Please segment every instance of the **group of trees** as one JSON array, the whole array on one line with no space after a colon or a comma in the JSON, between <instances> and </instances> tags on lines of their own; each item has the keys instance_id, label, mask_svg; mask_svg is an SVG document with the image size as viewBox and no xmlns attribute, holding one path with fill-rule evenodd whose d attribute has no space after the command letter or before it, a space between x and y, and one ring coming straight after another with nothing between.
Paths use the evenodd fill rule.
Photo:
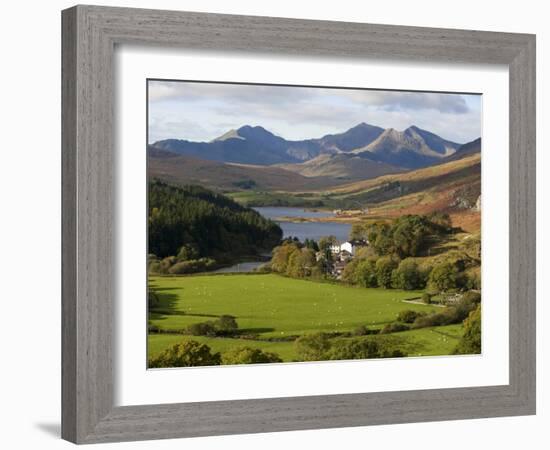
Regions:
<instances>
[{"instance_id":1,"label":"group of trees","mask_svg":"<svg viewBox=\"0 0 550 450\"><path fill-rule=\"evenodd\" d=\"M479 274L471 269L479 266L479 239L470 239L464 244L466 251L452 251L439 258L432 258L427 262L419 263L417 257L426 252L437 237L452 231L452 225L448 214L435 213L428 216L408 215L400 217L391 222L377 222L366 224L354 224L349 238L368 241L368 247L358 249L353 259L346 264L341 278L344 282L365 287L397 288L406 290L427 289L434 293L451 291L457 289L479 289ZM302 243L296 239L287 239L279 246L274 249L270 267L275 272L298 278L309 277L320 278L328 275L334 261L330 248L337 240L334 236L325 236L317 242L309 239Z\"/></svg>"},{"instance_id":2,"label":"group of trees","mask_svg":"<svg viewBox=\"0 0 550 450\"><path fill-rule=\"evenodd\" d=\"M460 299L455 304L445 307L442 311L438 312L429 313L410 310L404 310L398 314L395 321L385 325L380 331L381 334L403 331L413 329L464 323L466 328L471 314L480 309L481 293L474 291L470 291L463 293ZM471 331L470 344L475 340L474 331ZM472 324L470 328L476 328ZM477 337L480 339L480 332ZM475 322L475 318L470 321ZM472 348L471 344L468 349ZM469 353L476 353L470 351Z\"/></svg>"},{"instance_id":3,"label":"group of trees","mask_svg":"<svg viewBox=\"0 0 550 450\"><path fill-rule=\"evenodd\" d=\"M414 259L410 258L399 260L396 256L387 256L378 257L374 256L361 258L360 256L349 262L342 273L342 280L348 283L368 287L396 288L409 290L425 288L428 277L427 269L418 265Z\"/></svg>"},{"instance_id":4,"label":"group of trees","mask_svg":"<svg viewBox=\"0 0 550 450\"><path fill-rule=\"evenodd\" d=\"M434 263L427 262L420 264L413 258L408 258L401 260L392 256L356 258L345 267L342 276L343 281L365 287L373 287L392 288L408 290L428 289L431 293L447 292L455 290L476 289L480 288L479 278L476 272L469 272L461 268L460 264L444 258ZM466 256L468 267L474 267L475 262L469 261Z\"/></svg>"},{"instance_id":5,"label":"group of trees","mask_svg":"<svg viewBox=\"0 0 550 450\"><path fill-rule=\"evenodd\" d=\"M299 361L306 361L337 360L363 359L395 357L407 356L401 350L393 348L387 345L382 341L367 338L341 339L331 339L329 334L321 332L302 336L295 341L295 348Z\"/></svg>"},{"instance_id":6,"label":"group of trees","mask_svg":"<svg viewBox=\"0 0 550 450\"><path fill-rule=\"evenodd\" d=\"M362 239L367 240L378 256L394 255L401 258L418 256L428 248L431 236L446 234L452 231L451 219L447 213L433 213L429 215L403 215L389 223L385 221L380 221L364 224L354 224L350 237L352 239Z\"/></svg>"},{"instance_id":7,"label":"group of trees","mask_svg":"<svg viewBox=\"0 0 550 450\"><path fill-rule=\"evenodd\" d=\"M481 354L481 306L478 304L476 308L469 313L468 317L464 322L464 333L453 353L454 354Z\"/></svg>"},{"instance_id":8,"label":"group of trees","mask_svg":"<svg viewBox=\"0 0 550 450\"><path fill-rule=\"evenodd\" d=\"M245 207L226 197L199 186L190 186L178 187L154 180L149 183L148 204L148 251L153 255L151 269L160 273L190 273L215 268L217 262L232 262L244 256L256 255L260 252L269 250L282 239L282 229L274 222L265 218L253 209Z\"/></svg>"},{"instance_id":9,"label":"group of trees","mask_svg":"<svg viewBox=\"0 0 550 450\"><path fill-rule=\"evenodd\" d=\"M323 269L316 260L316 253L314 249L307 247L296 241L285 241L283 244L273 249L270 267L272 271L292 277L301 278L316 276L321 276L323 273Z\"/></svg>"},{"instance_id":10,"label":"group of trees","mask_svg":"<svg viewBox=\"0 0 550 450\"><path fill-rule=\"evenodd\" d=\"M174 345L168 348L156 356L148 359L148 368L192 367L197 366L208 366L226 364L238 364L269 363L282 362L281 358L275 353L264 351L246 346L240 346L232 349L222 354L218 352L214 353L208 345L194 340L185 340L180 343Z\"/></svg>"}]
</instances>

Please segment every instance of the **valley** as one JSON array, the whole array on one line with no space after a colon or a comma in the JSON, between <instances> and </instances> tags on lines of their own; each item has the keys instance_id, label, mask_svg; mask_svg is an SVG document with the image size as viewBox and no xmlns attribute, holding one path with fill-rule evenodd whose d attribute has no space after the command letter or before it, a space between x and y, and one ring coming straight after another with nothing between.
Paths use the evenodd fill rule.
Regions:
<instances>
[{"instance_id":1,"label":"valley","mask_svg":"<svg viewBox=\"0 0 550 450\"><path fill-rule=\"evenodd\" d=\"M461 145L414 126L399 132L362 123L345 132L301 141L285 140L263 128L247 126L231 130L208 143L171 139L152 143L148 148L148 173L154 201L149 207L149 295L148 348L149 368L177 365L205 365L438 355L479 351L475 347L460 350L467 327L465 320L480 309L481 139ZM169 353L185 349L186 355L195 350L202 354L200 362L174 362Z\"/></svg>"}]
</instances>

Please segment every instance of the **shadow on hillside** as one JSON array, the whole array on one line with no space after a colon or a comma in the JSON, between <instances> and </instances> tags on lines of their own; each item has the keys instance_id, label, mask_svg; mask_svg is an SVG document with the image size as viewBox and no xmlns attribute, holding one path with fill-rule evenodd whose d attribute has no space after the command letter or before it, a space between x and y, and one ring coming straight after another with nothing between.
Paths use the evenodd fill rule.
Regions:
<instances>
[{"instance_id":1,"label":"shadow on hillside","mask_svg":"<svg viewBox=\"0 0 550 450\"><path fill-rule=\"evenodd\" d=\"M275 331L275 329L274 328L264 327L259 327L257 328L243 328L238 330L237 335L244 335L257 334L271 332Z\"/></svg>"},{"instance_id":2,"label":"shadow on hillside","mask_svg":"<svg viewBox=\"0 0 550 450\"><path fill-rule=\"evenodd\" d=\"M426 190L435 187L448 185L455 181L460 180L473 175L480 175L480 163L460 169L454 172L434 176L418 180L406 181L391 181L380 186L375 187L368 191L349 196L345 200L359 201L363 203L368 203L373 204L385 202L402 196L411 194Z\"/></svg>"},{"instance_id":3,"label":"shadow on hillside","mask_svg":"<svg viewBox=\"0 0 550 450\"><path fill-rule=\"evenodd\" d=\"M184 316L185 312L176 310L176 306L181 297L171 292L177 290L181 292L182 288L166 287L159 287L153 283L150 283L148 287L149 291L155 296L158 301L156 304L149 306L148 313L149 311L149 319L157 318L159 319L163 317L153 317L153 314L162 314L166 315L180 313Z\"/></svg>"}]
</instances>

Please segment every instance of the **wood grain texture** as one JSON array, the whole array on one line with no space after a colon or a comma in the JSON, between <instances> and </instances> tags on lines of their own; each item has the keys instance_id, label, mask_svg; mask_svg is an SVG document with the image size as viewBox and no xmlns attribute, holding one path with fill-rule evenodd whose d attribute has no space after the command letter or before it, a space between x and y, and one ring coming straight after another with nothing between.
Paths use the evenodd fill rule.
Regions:
<instances>
[{"instance_id":1,"label":"wood grain texture","mask_svg":"<svg viewBox=\"0 0 550 450\"><path fill-rule=\"evenodd\" d=\"M530 414L535 413L535 39L533 35L380 25L86 6L78 6L63 12L62 78L63 86L63 159L63 246L62 343L63 349L62 436L71 442L86 443L339 427ZM312 56L354 59L374 58L398 60L498 64L507 64L510 72L510 383L504 386L379 393L371 393L160 405L113 407L113 342L114 286L113 223L115 200L113 166L115 160L113 112L113 54L115 44L141 44L178 47L201 51L251 52L305 58Z\"/></svg>"}]
</instances>

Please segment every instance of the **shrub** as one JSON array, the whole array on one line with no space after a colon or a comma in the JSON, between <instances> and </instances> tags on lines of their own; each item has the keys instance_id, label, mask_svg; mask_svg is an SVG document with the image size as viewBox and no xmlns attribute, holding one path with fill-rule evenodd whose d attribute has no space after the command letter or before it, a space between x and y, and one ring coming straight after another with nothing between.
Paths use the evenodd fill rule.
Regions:
<instances>
[{"instance_id":1,"label":"shrub","mask_svg":"<svg viewBox=\"0 0 550 450\"><path fill-rule=\"evenodd\" d=\"M222 355L222 364L226 365L243 364L270 363L275 363L282 362L282 359L275 353L267 352L249 347L244 346L229 350Z\"/></svg>"},{"instance_id":2,"label":"shrub","mask_svg":"<svg viewBox=\"0 0 550 450\"><path fill-rule=\"evenodd\" d=\"M448 213L437 212L433 212L427 216L428 220L431 222L435 229L437 231L441 233L449 233L452 229L452 222L450 217Z\"/></svg>"},{"instance_id":3,"label":"shrub","mask_svg":"<svg viewBox=\"0 0 550 450\"><path fill-rule=\"evenodd\" d=\"M196 245L189 244L185 244L180 248L176 258L177 258L178 261L184 261L197 259L199 256L199 252Z\"/></svg>"},{"instance_id":4,"label":"shrub","mask_svg":"<svg viewBox=\"0 0 550 450\"><path fill-rule=\"evenodd\" d=\"M410 330L410 326L402 323L396 322L391 323L387 324L380 330L380 334L384 334L398 332Z\"/></svg>"},{"instance_id":5,"label":"shrub","mask_svg":"<svg viewBox=\"0 0 550 450\"><path fill-rule=\"evenodd\" d=\"M381 358L390 358L403 357L408 356L404 352L398 349L393 349L395 350L383 350L380 355Z\"/></svg>"},{"instance_id":6,"label":"shrub","mask_svg":"<svg viewBox=\"0 0 550 450\"><path fill-rule=\"evenodd\" d=\"M465 274L466 279L465 282L465 287L468 289L474 289L478 290L481 289L481 278L480 271L475 269L473 270L467 271Z\"/></svg>"},{"instance_id":7,"label":"shrub","mask_svg":"<svg viewBox=\"0 0 550 450\"><path fill-rule=\"evenodd\" d=\"M197 260L190 260L178 262L176 263L168 269L168 273L173 274L185 274L194 273L198 272L211 270L215 268L217 264L215 260L210 258L201 258Z\"/></svg>"},{"instance_id":8,"label":"shrub","mask_svg":"<svg viewBox=\"0 0 550 450\"><path fill-rule=\"evenodd\" d=\"M366 339L355 339L351 340L339 340L335 342L325 356L325 359L332 360L340 360L363 359L376 358L380 357L380 350L378 344L374 341Z\"/></svg>"},{"instance_id":9,"label":"shrub","mask_svg":"<svg viewBox=\"0 0 550 450\"><path fill-rule=\"evenodd\" d=\"M469 291L465 293L464 293L462 297L462 302L471 303L475 303L477 304L481 302L481 293L479 292L473 291Z\"/></svg>"},{"instance_id":10,"label":"shrub","mask_svg":"<svg viewBox=\"0 0 550 450\"><path fill-rule=\"evenodd\" d=\"M172 265L176 262L176 258L173 256L169 256L164 258L159 262L159 273L168 273L169 270Z\"/></svg>"},{"instance_id":11,"label":"shrub","mask_svg":"<svg viewBox=\"0 0 550 450\"><path fill-rule=\"evenodd\" d=\"M398 313L396 320L399 322L411 324L412 323L416 320L416 318L426 315L426 313L424 312L419 312L412 310L405 310Z\"/></svg>"},{"instance_id":12,"label":"shrub","mask_svg":"<svg viewBox=\"0 0 550 450\"><path fill-rule=\"evenodd\" d=\"M329 350L331 345L328 334L324 333L316 333L303 336L297 339L294 344L299 361L316 361L323 360L326 352Z\"/></svg>"},{"instance_id":13,"label":"shrub","mask_svg":"<svg viewBox=\"0 0 550 450\"><path fill-rule=\"evenodd\" d=\"M238 329L238 325L234 317L229 315L222 315L217 320L213 321L201 322L189 325L187 328L187 333L196 336L226 336L235 334Z\"/></svg>"},{"instance_id":14,"label":"shrub","mask_svg":"<svg viewBox=\"0 0 550 450\"><path fill-rule=\"evenodd\" d=\"M442 312L421 316L416 318L411 328L420 328L438 326L461 323L468 316L470 312L476 308L476 304L466 300L463 299L455 305L446 307Z\"/></svg>"},{"instance_id":15,"label":"shrub","mask_svg":"<svg viewBox=\"0 0 550 450\"><path fill-rule=\"evenodd\" d=\"M219 365L221 361L219 353L212 353L209 346L192 340L188 340L170 347L161 353L156 357L149 359L148 363L148 367L152 368L173 367L187 367L200 366Z\"/></svg>"},{"instance_id":16,"label":"shrub","mask_svg":"<svg viewBox=\"0 0 550 450\"><path fill-rule=\"evenodd\" d=\"M203 322L192 324L187 327L187 333L196 336L216 336L217 330L213 322L209 321L210 322Z\"/></svg>"},{"instance_id":17,"label":"shrub","mask_svg":"<svg viewBox=\"0 0 550 450\"><path fill-rule=\"evenodd\" d=\"M365 339L361 339L336 340L330 349L325 355L325 359L330 360L341 360L364 359L378 358L399 357L407 356L405 353L398 349L392 348L386 341L382 340Z\"/></svg>"},{"instance_id":18,"label":"shrub","mask_svg":"<svg viewBox=\"0 0 550 450\"><path fill-rule=\"evenodd\" d=\"M363 336L377 334L379 333L379 329L375 328L371 329L364 325L361 325L356 328L352 333L353 335L358 336Z\"/></svg>"},{"instance_id":19,"label":"shrub","mask_svg":"<svg viewBox=\"0 0 550 450\"><path fill-rule=\"evenodd\" d=\"M452 354L481 354L481 308L479 304L475 310L471 311L468 317L464 322L464 326L465 332Z\"/></svg>"},{"instance_id":20,"label":"shrub","mask_svg":"<svg viewBox=\"0 0 550 450\"><path fill-rule=\"evenodd\" d=\"M221 315L214 323L216 330L220 333L232 334L238 329L238 325L236 321L234 316L228 315Z\"/></svg>"}]
</instances>

